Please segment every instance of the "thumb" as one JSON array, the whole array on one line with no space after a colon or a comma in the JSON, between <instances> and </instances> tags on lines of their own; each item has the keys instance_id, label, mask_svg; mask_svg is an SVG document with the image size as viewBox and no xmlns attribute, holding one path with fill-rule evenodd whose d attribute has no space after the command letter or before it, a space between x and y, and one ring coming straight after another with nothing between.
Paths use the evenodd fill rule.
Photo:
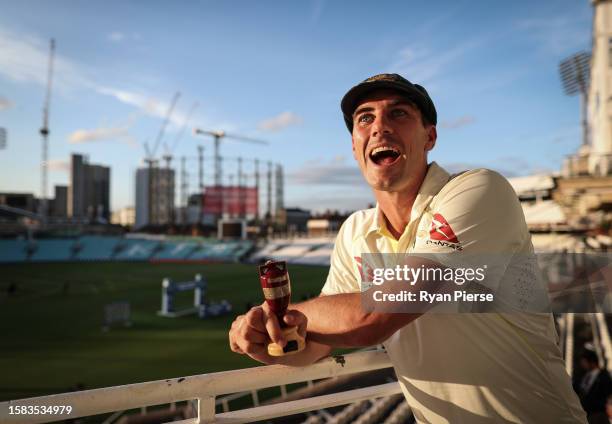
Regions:
<instances>
[{"instance_id":1,"label":"thumb","mask_svg":"<svg viewBox=\"0 0 612 424\"><path fill-rule=\"evenodd\" d=\"M287 325L293 326L297 326L298 333L304 338L306 334L307 324L308 321L306 316L302 313L296 310L290 310L285 313L284 320Z\"/></svg>"},{"instance_id":2,"label":"thumb","mask_svg":"<svg viewBox=\"0 0 612 424\"><path fill-rule=\"evenodd\" d=\"M286 342L284 339L283 334L281 330L280 325L276 316L273 312L270 311L265 314L264 320L266 329L270 338L273 342L278 344L283 347L285 346Z\"/></svg>"}]
</instances>

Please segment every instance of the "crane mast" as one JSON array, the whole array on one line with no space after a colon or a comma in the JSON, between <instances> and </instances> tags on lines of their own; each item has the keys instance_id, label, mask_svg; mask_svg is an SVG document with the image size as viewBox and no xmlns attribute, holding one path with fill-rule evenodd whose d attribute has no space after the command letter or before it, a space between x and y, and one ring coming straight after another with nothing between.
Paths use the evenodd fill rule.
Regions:
<instances>
[{"instance_id":1,"label":"crane mast","mask_svg":"<svg viewBox=\"0 0 612 424\"><path fill-rule=\"evenodd\" d=\"M50 48L48 66L46 94L43 109L43 122L40 131L42 138L42 149L41 172L41 202L39 207L43 222L46 221L47 215L48 185L48 136L50 131L48 126L49 120L50 101L52 86L53 66L55 50L55 39L50 39Z\"/></svg>"}]
</instances>

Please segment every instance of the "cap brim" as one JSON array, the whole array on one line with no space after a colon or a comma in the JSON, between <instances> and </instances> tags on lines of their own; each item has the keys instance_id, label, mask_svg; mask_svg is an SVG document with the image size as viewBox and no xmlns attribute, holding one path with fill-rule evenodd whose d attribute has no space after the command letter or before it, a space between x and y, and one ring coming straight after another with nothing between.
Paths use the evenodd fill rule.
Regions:
<instances>
[{"instance_id":1,"label":"cap brim","mask_svg":"<svg viewBox=\"0 0 612 424\"><path fill-rule=\"evenodd\" d=\"M413 87L408 87L393 81L379 80L360 84L352 88L346 93L341 102L341 107L347 127L352 132L352 116L358 105L359 100L372 91L383 89L390 89L401 93L407 97L410 100L416 103L422 111L424 104L423 94Z\"/></svg>"}]
</instances>

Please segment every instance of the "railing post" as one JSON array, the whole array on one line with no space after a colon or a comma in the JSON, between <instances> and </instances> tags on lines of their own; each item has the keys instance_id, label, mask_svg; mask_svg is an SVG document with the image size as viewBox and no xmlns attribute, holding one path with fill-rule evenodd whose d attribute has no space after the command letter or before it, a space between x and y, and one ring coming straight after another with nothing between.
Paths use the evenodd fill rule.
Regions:
<instances>
[{"instance_id":1,"label":"railing post","mask_svg":"<svg viewBox=\"0 0 612 424\"><path fill-rule=\"evenodd\" d=\"M198 405L198 423L202 424L205 423L213 423L215 420L215 413L216 415L215 406L215 396L205 396L197 399Z\"/></svg>"},{"instance_id":2,"label":"railing post","mask_svg":"<svg viewBox=\"0 0 612 424\"><path fill-rule=\"evenodd\" d=\"M252 401L254 406L259 406L259 400L257 390L251 390Z\"/></svg>"}]
</instances>

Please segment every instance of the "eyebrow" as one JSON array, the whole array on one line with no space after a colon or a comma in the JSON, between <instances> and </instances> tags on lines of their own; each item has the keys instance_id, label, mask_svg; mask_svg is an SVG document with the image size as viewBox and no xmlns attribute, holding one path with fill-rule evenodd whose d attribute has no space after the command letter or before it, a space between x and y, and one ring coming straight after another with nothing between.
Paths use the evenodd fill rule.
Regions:
<instances>
[{"instance_id":1,"label":"eyebrow","mask_svg":"<svg viewBox=\"0 0 612 424\"><path fill-rule=\"evenodd\" d=\"M407 100L401 99L399 99L394 101L389 105L391 106L404 105L409 106L413 108L415 107L413 103ZM374 107L362 107L357 109L356 109L352 116L354 117L361 113L374 111Z\"/></svg>"}]
</instances>

